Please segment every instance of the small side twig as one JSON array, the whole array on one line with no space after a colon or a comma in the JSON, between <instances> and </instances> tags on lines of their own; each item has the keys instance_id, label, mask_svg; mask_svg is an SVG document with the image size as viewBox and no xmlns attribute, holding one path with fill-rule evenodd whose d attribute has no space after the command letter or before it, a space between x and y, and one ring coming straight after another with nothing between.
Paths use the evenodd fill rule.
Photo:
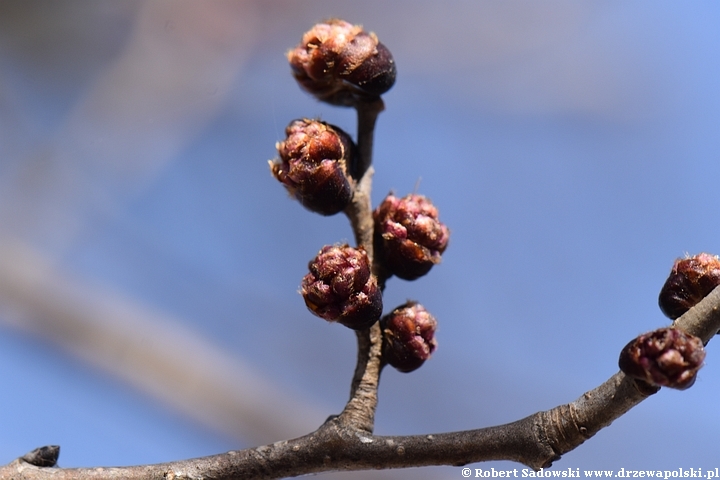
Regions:
<instances>
[{"instance_id":1,"label":"small side twig","mask_svg":"<svg viewBox=\"0 0 720 480\"><path fill-rule=\"evenodd\" d=\"M382 333L378 322L369 329L357 332L358 342L358 356L356 368L351 387L351 396L340 417L340 421L346 425L350 425L371 435L374 428L374 417L378 399L377 394L382 366L381 359Z\"/></svg>"},{"instance_id":2,"label":"small side twig","mask_svg":"<svg viewBox=\"0 0 720 480\"><path fill-rule=\"evenodd\" d=\"M356 105L358 120L358 129L357 140L359 159L352 167L354 177L358 179L352 200L345 212L350 221L357 245L364 248L373 267L378 263L374 261L373 236L374 228L372 214L371 194L373 173L372 158L374 131L378 115L384 108L383 102L379 97L371 101L359 101ZM375 411L377 404L377 393L382 366L381 359L382 335L379 324L375 323L371 328L357 332L358 344L357 363L351 386L350 398L338 420L344 425L352 427L369 434L373 432Z\"/></svg>"},{"instance_id":3,"label":"small side twig","mask_svg":"<svg viewBox=\"0 0 720 480\"><path fill-rule=\"evenodd\" d=\"M373 224L371 200L372 178L375 170L370 166L356 184L352 200L345 210L345 213L350 221L355 238L356 244L363 247L372 265L374 256L373 243Z\"/></svg>"},{"instance_id":4,"label":"small side twig","mask_svg":"<svg viewBox=\"0 0 720 480\"><path fill-rule=\"evenodd\" d=\"M358 123L357 128L357 135L358 157L351 167L351 175L357 181L353 197L345 212L349 219L354 233L357 245L362 246L366 251L370 260L373 264L373 226L371 196L372 182L374 171L372 166L374 135L375 126L379 115L384 109L382 98L378 97L371 100L357 101L356 106Z\"/></svg>"},{"instance_id":5,"label":"small side twig","mask_svg":"<svg viewBox=\"0 0 720 480\"><path fill-rule=\"evenodd\" d=\"M360 155L359 160L353 168L352 174L354 178L361 178L372 164L372 157L375 127L378 116L385 109L383 100L379 97L375 97L370 99L358 100L355 105L357 113L357 143Z\"/></svg>"}]
</instances>

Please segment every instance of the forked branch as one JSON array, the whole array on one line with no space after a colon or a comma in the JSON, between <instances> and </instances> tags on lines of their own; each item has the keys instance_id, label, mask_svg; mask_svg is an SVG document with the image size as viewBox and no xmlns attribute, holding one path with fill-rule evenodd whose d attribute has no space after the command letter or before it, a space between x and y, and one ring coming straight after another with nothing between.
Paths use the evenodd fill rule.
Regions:
<instances>
[{"instance_id":1,"label":"forked branch","mask_svg":"<svg viewBox=\"0 0 720 480\"><path fill-rule=\"evenodd\" d=\"M512 460L536 469L549 466L563 454L575 448L653 393L634 380L619 372L597 388L585 393L577 400L505 425L451 433L405 436L374 436L360 429L344 425L339 417L333 418L309 435L260 447L195 459L153 465L113 468L64 469L34 466L22 458L0 468L0 478L23 480L60 479L143 479L152 480L208 478L219 479L274 479L335 470L352 470L402 468L435 465L459 465L492 460ZM676 326L708 342L720 328L720 287L674 322Z\"/></svg>"}]
</instances>

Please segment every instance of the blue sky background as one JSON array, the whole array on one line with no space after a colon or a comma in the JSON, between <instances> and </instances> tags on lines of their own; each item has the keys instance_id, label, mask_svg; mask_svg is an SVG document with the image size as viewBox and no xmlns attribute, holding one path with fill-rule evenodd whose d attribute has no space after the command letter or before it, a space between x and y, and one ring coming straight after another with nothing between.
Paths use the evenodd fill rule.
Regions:
<instances>
[{"instance_id":1,"label":"blue sky background","mask_svg":"<svg viewBox=\"0 0 720 480\"><path fill-rule=\"evenodd\" d=\"M398 65L398 82L386 96L376 135L374 204L390 191L403 195L415 190L432 198L453 235L442 264L415 283L390 279L385 298L386 310L411 298L421 301L439 320L437 354L421 369L407 376L387 369L382 378L376 428L378 434L430 433L505 423L574 399L616 373L619 350L634 336L669 323L657 308L657 294L676 257L702 252L720 253L718 207L720 96L720 6L712 2L439 2L417 1L204 2L202 10L188 2L48 2L20 0L0 3L0 245L20 241L71 277L170 315L203 338L326 415L339 412L346 400L355 357L355 336L342 326L326 324L306 311L297 290L309 259L324 245L353 238L344 217L324 218L303 210L270 175L267 166L286 125L295 117L319 117L354 133L354 112L319 104L295 86L283 55L315 21L335 15L374 31L391 50ZM14 304L0 309L0 462L6 462L40 445L61 444L61 466L129 465L206 455L252 445L251 439L220 432L160 402L42 337L17 326L24 307ZM685 392L661 391L555 464L557 468L718 468L720 369L713 341L695 387ZM428 469L429 478L460 478L459 468ZM387 477L416 479L421 472L407 470ZM504 468L514 464L495 462L478 466Z\"/></svg>"}]
</instances>

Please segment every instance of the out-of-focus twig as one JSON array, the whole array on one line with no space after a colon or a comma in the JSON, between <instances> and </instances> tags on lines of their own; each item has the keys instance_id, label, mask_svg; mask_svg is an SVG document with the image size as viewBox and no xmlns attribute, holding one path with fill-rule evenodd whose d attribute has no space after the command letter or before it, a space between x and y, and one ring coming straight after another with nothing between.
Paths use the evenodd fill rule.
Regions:
<instances>
[{"instance_id":1,"label":"out-of-focus twig","mask_svg":"<svg viewBox=\"0 0 720 480\"><path fill-rule=\"evenodd\" d=\"M75 355L119 377L192 417L225 433L252 442L267 442L299 435L315 429L327 415L302 404L295 393L286 391L274 385L235 356L222 352L198 333L187 328L178 320L88 282L72 278L36 252L18 243L0 241L0 305L8 314L0 316L8 326L30 332L53 342Z\"/></svg>"}]
</instances>

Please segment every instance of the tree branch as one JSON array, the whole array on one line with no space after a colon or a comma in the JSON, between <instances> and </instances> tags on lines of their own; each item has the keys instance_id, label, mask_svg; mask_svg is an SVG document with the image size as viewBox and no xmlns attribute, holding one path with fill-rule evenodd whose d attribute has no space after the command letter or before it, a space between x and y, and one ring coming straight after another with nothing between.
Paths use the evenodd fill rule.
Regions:
<instances>
[{"instance_id":1,"label":"tree branch","mask_svg":"<svg viewBox=\"0 0 720 480\"><path fill-rule=\"evenodd\" d=\"M357 135L358 157L351 167L351 175L357 182L354 194L350 205L346 208L345 212L351 223L357 245L365 249L371 262L373 262L373 224L371 198L372 179L374 172L372 165L372 157L374 137L374 131L378 116L384 109L382 98L378 97L372 100L358 101L355 106L357 113Z\"/></svg>"},{"instance_id":2,"label":"tree branch","mask_svg":"<svg viewBox=\"0 0 720 480\"><path fill-rule=\"evenodd\" d=\"M375 323L371 328L357 332L358 342L358 356L356 368L351 387L351 397L340 416L340 420L343 424L354 427L371 435L374 428L374 417L378 399L377 394L382 366L381 359L382 335L379 323Z\"/></svg>"},{"instance_id":3,"label":"tree branch","mask_svg":"<svg viewBox=\"0 0 720 480\"><path fill-rule=\"evenodd\" d=\"M574 402L536 413L513 423L474 430L430 435L395 436L375 436L343 421L341 416L329 420L316 431L303 437L251 449L195 459L152 465L118 468L59 469L34 466L20 458L0 468L0 477L21 480L58 479L194 479L199 478L228 479L273 479L334 470L353 470L399 468L439 465L458 465L491 460L512 460L536 469L549 466L563 454L575 448L656 391L618 372L597 388L584 394ZM707 341L720 329L720 286L675 322L676 326Z\"/></svg>"},{"instance_id":4,"label":"tree branch","mask_svg":"<svg viewBox=\"0 0 720 480\"><path fill-rule=\"evenodd\" d=\"M374 139L374 132L377 119L379 115L385 108L383 100L379 97L366 100L359 100L355 106L357 113L357 143L360 155L359 160L355 166L352 173L355 179L363 177L366 171L372 164L372 155Z\"/></svg>"},{"instance_id":5,"label":"tree branch","mask_svg":"<svg viewBox=\"0 0 720 480\"><path fill-rule=\"evenodd\" d=\"M618 372L604 383L570 403L537 413L508 424L472 430L427 435L373 436L378 387L382 368L382 331L377 321L371 328L357 332L358 356L349 400L341 414L330 418L314 432L298 438L249 449L200 458L160 464L113 468L86 468L66 469L54 468L60 447L41 447L0 468L0 478L27 479L180 479L275 479L336 470L360 470L417 467L435 465L459 465L492 460L511 460L535 469L546 468L660 389ZM384 106L380 98L357 103L359 159L351 165L351 174L357 181L352 200L345 212L350 221L357 244L365 249L382 286L385 280L378 263L374 262L372 205L370 196L373 176L372 153L375 123ZM705 344L720 330L720 286L675 322L675 326L701 338Z\"/></svg>"},{"instance_id":6,"label":"tree branch","mask_svg":"<svg viewBox=\"0 0 720 480\"><path fill-rule=\"evenodd\" d=\"M345 212L350 222L357 245L364 247L375 274L379 264L374 261L374 251L373 244L374 224L372 214L371 192L373 175L372 158L374 131L378 115L384 108L383 102L379 97L371 101L359 101L356 105L358 122L357 129L358 161L352 166L354 176L358 179L352 200ZM381 359L382 333L378 322L369 329L357 332L358 346L357 364L352 381L350 398L339 418L341 423L358 429L372 435L374 427L374 417L377 404L377 393L382 365Z\"/></svg>"},{"instance_id":7,"label":"tree branch","mask_svg":"<svg viewBox=\"0 0 720 480\"><path fill-rule=\"evenodd\" d=\"M346 215L350 221L355 238L356 244L363 247L367 253L370 261L373 262L373 223L371 201L372 178L375 170L370 166L359 180L356 185L352 200L345 210Z\"/></svg>"}]
</instances>

